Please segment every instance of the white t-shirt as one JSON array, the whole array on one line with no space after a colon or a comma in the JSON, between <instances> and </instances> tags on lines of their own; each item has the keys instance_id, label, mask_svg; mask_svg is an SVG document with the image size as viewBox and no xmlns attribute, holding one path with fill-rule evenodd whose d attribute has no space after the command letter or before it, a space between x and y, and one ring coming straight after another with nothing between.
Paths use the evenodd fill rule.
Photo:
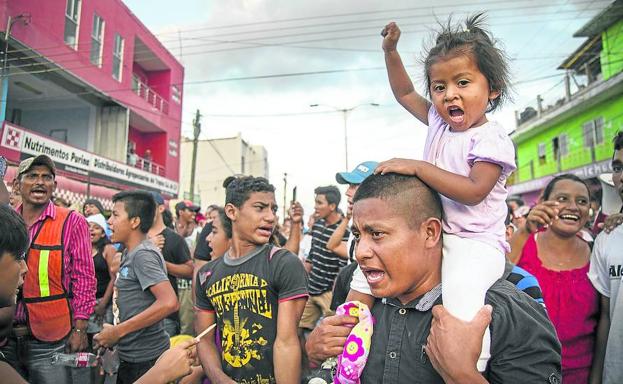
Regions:
<instances>
[{"instance_id":1,"label":"white t-shirt","mask_svg":"<svg viewBox=\"0 0 623 384\"><path fill-rule=\"evenodd\" d=\"M311 233L308 233L303 236L300 243L299 250L299 258L304 262L307 258L311 249L311 244L312 238Z\"/></svg>"},{"instance_id":2,"label":"white t-shirt","mask_svg":"<svg viewBox=\"0 0 623 384\"><path fill-rule=\"evenodd\" d=\"M623 225L620 225L608 234L603 232L598 235L594 244L588 276L595 288L603 295L610 298L610 329L607 344L603 375L603 384L609 384L619 383L623 376L623 365L619 364L623 352L623 294L621 294L621 281L623 273Z\"/></svg>"}]
</instances>

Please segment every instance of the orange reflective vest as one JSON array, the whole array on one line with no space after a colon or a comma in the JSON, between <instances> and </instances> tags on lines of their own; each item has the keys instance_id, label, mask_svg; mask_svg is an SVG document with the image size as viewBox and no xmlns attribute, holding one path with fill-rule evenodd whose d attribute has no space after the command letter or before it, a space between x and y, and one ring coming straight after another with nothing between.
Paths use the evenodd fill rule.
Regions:
<instances>
[{"instance_id":1,"label":"orange reflective vest","mask_svg":"<svg viewBox=\"0 0 623 384\"><path fill-rule=\"evenodd\" d=\"M41 341L48 342L54 342L64 339L70 332L72 327L71 312L68 295L63 286L62 281L64 272L63 263L64 250L63 235L68 217L71 211L57 206L55 219L47 217L33 239L26 258L28 272L25 277L23 287L23 300L26 310L29 328L32 336Z\"/></svg>"}]
</instances>

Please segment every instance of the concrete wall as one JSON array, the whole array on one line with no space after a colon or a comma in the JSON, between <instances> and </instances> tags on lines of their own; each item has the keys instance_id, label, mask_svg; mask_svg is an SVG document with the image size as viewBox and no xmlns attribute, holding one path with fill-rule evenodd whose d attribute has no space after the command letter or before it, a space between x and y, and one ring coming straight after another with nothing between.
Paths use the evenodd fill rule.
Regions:
<instances>
[{"instance_id":1,"label":"concrete wall","mask_svg":"<svg viewBox=\"0 0 623 384\"><path fill-rule=\"evenodd\" d=\"M242 174L256 176L268 177L267 153L263 146L251 146L239 136L231 138L198 141L198 145L195 182L195 194L200 196L200 203L203 210L210 204L224 205L225 197L224 189L222 185L224 179L233 174ZM181 160L180 183L180 198L189 198L193 144L192 141L182 141L180 151ZM244 167L241 161L244 154Z\"/></svg>"}]
</instances>

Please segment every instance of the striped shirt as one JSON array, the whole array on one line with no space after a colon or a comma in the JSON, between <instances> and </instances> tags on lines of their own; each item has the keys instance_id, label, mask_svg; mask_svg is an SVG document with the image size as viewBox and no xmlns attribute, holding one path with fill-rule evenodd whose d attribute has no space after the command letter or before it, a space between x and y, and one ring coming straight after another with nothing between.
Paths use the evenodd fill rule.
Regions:
<instances>
[{"instance_id":1,"label":"striped shirt","mask_svg":"<svg viewBox=\"0 0 623 384\"><path fill-rule=\"evenodd\" d=\"M524 292L534 299L535 301L544 306L545 305L542 292L539 284L537 280L534 276L524 269L515 265L512 265L512 270L508 274L505 279L512 283L520 290Z\"/></svg>"},{"instance_id":2,"label":"striped shirt","mask_svg":"<svg viewBox=\"0 0 623 384\"><path fill-rule=\"evenodd\" d=\"M62 241L64 245L64 259L62 285L69 294L69 300L74 320L88 320L93 311L95 304L96 280L93 259L91 255L91 246L89 228L85 218L73 210L68 216ZM28 230L30 243L41 226L46 218L56 218L56 205L50 202L43 212ZM16 324L26 324L26 319L25 309L22 301L18 300L15 320ZM22 209L21 205L15 209L21 215Z\"/></svg>"},{"instance_id":3,"label":"striped shirt","mask_svg":"<svg viewBox=\"0 0 623 384\"><path fill-rule=\"evenodd\" d=\"M340 220L333 225L327 226L325 220L321 219L316 222L312 228L312 243L309 255L306 261L312 264L312 268L309 274L308 286L309 294L315 296L333 289L334 282L341 268L347 264L348 260L340 257L336 254L328 250L326 246L330 238L339 225L342 220ZM350 233L347 229L341 241L347 241L349 237Z\"/></svg>"}]
</instances>

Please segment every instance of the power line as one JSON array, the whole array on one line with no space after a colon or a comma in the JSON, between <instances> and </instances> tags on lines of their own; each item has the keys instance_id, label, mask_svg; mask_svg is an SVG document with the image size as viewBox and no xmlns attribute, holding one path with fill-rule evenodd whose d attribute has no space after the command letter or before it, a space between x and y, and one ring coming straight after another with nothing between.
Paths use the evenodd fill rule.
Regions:
<instances>
[{"instance_id":1,"label":"power line","mask_svg":"<svg viewBox=\"0 0 623 384\"><path fill-rule=\"evenodd\" d=\"M312 28L331 25L339 25L351 23L360 23L383 20L381 17L373 19L338 22L301 25L269 29L217 34L205 37L197 37L187 38L190 40L206 40L213 37L224 36L235 34L254 34L266 32L291 29ZM311 32L305 32L297 34L292 34L272 36L263 36L250 39L236 40L212 40L211 44L203 44L189 45L184 48L191 48L224 44L248 42L266 39L284 38L296 36L320 34L333 34L348 31L359 30L363 28L352 28L348 29L339 29ZM77 52L90 52L90 47L83 50L76 50L55 54L40 55L30 56L29 58L57 57L71 55ZM547 5L538 5L534 6L526 6L499 8L488 10L491 12L537 8L546 8ZM58 47L67 48L66 44L44 48L28 48L8 51L8 53L40 49L50 49ZM522 15L504 15L506 16L491 17L491 19L502 19L506 18L525 17ZM422 14L423 15L401 16L397 18L423 18L430 17L430 15ZM151 50L147 49L143 50L135 50L134 55L140 57L141 53L146 53L151 56ZM555 12L555 14L566 13L573 13L578 11L572 10ZM552 12L543 12L541 13L533 13L529 16L538 15L548 15ZM421 23L405 23L402 25L421 25ZM504 3L504 1L494 1L490 3ZM178 38L170 41L180 41L179 35ZM595 8L595 10L599 10L603 8ZM444 15L447 16L452 15L452 13ZM13 58L9 60L20 59L18 58ZM580 4L585 2L573 3ZM436 16L441 18L441 15ZM551 19L546 20L551 22ZM589 5L594 2L593 0Z\"/></svg>"},{"instance_id":2,"label":"power line","mask_svg":"<svg viewBox=\"0 0 623 384\"><path fill-rule=\"evenodd\" d=\"M481 7L501 3L507 3L507 0L494 0L492 1L482 1L462 3L451 3L447 5L443 5L439 4L435 6L424 6L401 8L382 10L364 11L326 15L300 17L284 19L270 20L226 25L214 26L208 26L200 28L186 30L185 32L189 32L201 30L219 30L227 28L236 28L260 25L294 22L342 17L348 17L384 13L400 13L405 11L420 10L429 10L433 11L440 8L452 8L454 11L456 7L468 6L477 6ZM569 4L579 4L584 3L587 1L580 1ZM496 9L494 8L488 8L488 12ZM170 33L163 33L159 36L165 35Z\"/></svg>"}]
</instances>

